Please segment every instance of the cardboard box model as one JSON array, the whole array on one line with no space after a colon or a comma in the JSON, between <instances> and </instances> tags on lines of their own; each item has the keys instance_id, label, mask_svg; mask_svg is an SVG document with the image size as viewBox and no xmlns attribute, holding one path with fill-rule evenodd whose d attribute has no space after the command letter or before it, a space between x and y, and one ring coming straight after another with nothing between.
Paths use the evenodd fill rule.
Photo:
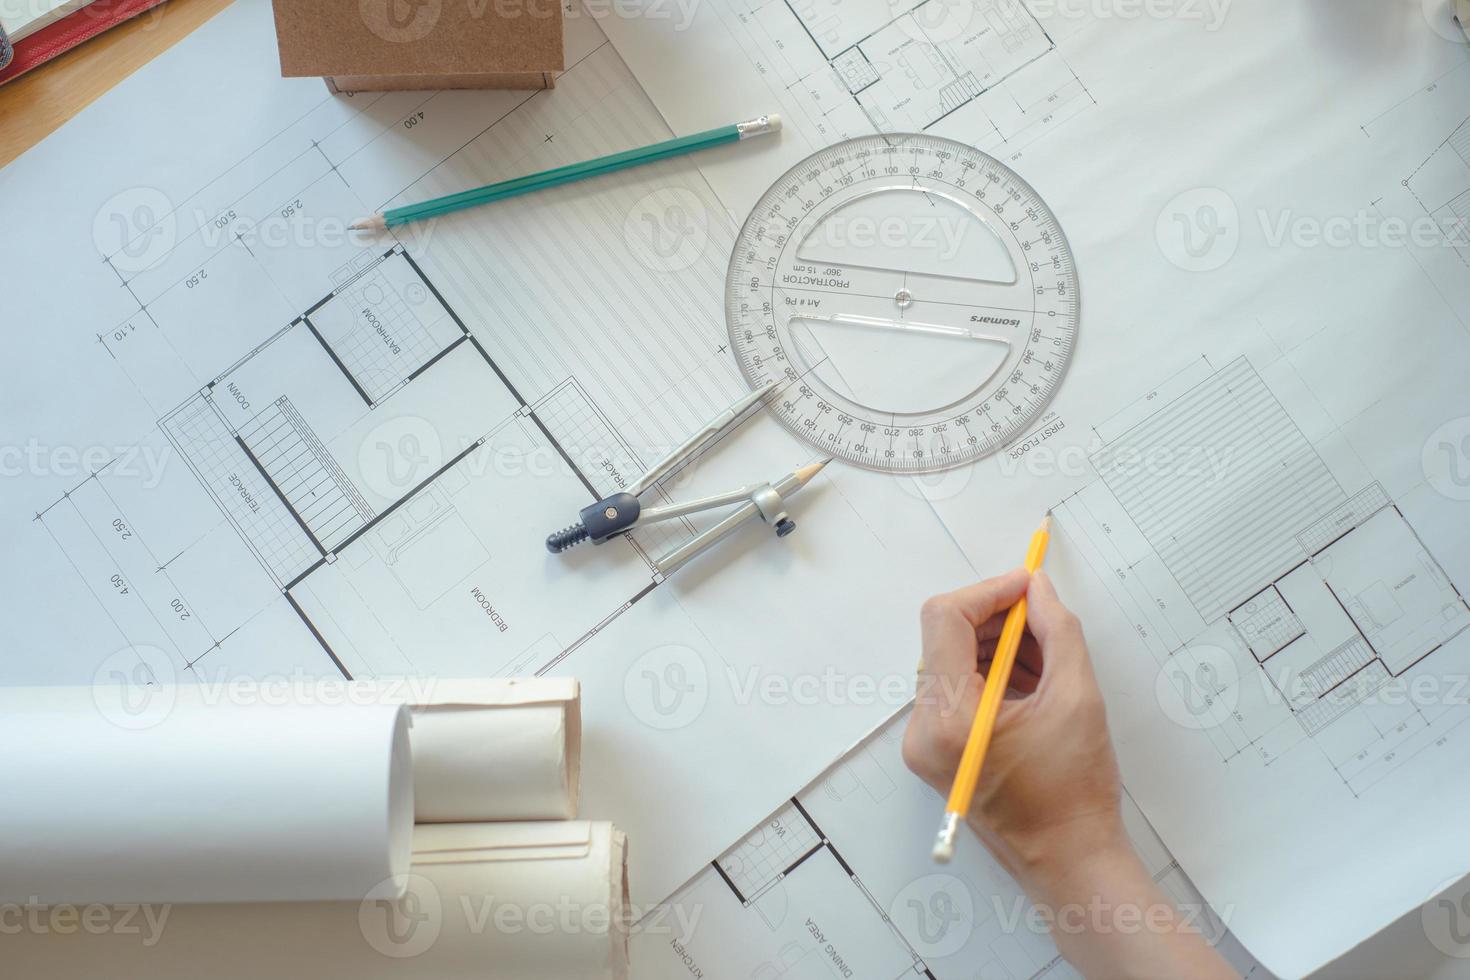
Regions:
<instances>
[{"instance_id":1,"label":"cardboard box model","mask_svg":"<svg viewBox=\"0 0 1470 980\"><path fill-rule=\"evenodd\" d=\"M562 0L273 0L282 74L287 77L322 76L332 91L411 90L454 88L537 89L553 87L555 73L565 69Z\"/></svg>"}]
</instances>

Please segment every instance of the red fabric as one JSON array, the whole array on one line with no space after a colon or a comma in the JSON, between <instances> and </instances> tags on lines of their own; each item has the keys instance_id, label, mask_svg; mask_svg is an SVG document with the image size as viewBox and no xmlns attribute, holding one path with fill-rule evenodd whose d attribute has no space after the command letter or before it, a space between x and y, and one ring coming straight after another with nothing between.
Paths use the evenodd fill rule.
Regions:
<instances>
[{"instance_id":1,"label":"red fabric","mask_svg":"<svg viewBox=\"0 0 1470 980\"><path fill-rule=\"evenodd\" d=\"M164 0L93 0L88 5L14 44L14 57L10 65L0 72L0 85L5 83L116 25L156 6Z\"/></svg>"}]
</instances>

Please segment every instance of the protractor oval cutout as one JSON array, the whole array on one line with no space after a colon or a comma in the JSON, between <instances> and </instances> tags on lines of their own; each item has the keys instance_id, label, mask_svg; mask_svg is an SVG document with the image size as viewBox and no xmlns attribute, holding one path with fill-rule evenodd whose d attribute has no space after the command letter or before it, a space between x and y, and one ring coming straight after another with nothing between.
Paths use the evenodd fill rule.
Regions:
<instances>
[{"instance_id":1,"label":"protractor oval cutout","mask_svg":"<svg viewBox=\"0 0 1470 980\"><path fill-rule=\"evenodd\" d=\"M1011 252L985 215L948 193L916 187L886 186L856 195L819 220L798 243L794 256L799 261L815 264L1008 285L1017 283L1017 270Z\"/></svg>"},{"instance_id":2,"label":"protractor oval cutout","mask_svg":"<svg viewBox=\"0 0 1470 980\"><path fill-rule=\"evenodd\" d=\"M959 405L976 396L1006 363L1012 345L1006 339L943 325L836 314L828 317L795 316L787 324L802 373L870 413L888 416L914 416Z\"/></svg>"}]
</instances>

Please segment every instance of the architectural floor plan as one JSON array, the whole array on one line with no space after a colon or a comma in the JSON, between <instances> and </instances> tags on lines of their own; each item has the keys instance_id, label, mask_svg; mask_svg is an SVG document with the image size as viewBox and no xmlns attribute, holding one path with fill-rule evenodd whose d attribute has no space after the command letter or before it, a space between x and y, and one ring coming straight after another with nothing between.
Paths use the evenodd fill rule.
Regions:
<instances>
[{"instance_id":1,"label":"architectural floor plan","mask_svg":"<svg viewBox=\"0 0 1470 980\"><path fill-rule=\"evenodd\" d=\"M651 980L675 980L699 974L748 980L902 980L919 976L935 980L1021 980L1080 976L1058 953L1049 935L1027 924L1031 907L1022 890L976 841L967 838L950 866L934 866L925 850L933 814L943 804L937 793L913 779L899 756L906 711L780 808L670 899L661 923L685 921L699 913L701 926L687 937L672 928L649 929L633 938L634 968ZM1190 925L1221 950L1245 978L1265 975L1195 890L1132 801L1124 797L1124 820L1148 869Z\"/></svg>"},{"instance_id":2,"label":"architectural floor plan","mask_svg":"<svg viewBox=\"0 0 1470 980\"><path fill-rule=\"evenodd\" d=\"M875 131L924 131L997 87L1030 64L1052 52L1055 44L1020 0L984 0L972 4L930 0L905 9L875 0L855 6L826 0L776 1L729 7L732 20L742 28L753 53L768 57L792 88L835 124L855 103ZM796 25L815 47L814 58L775 42L791 36ZM852 101L840 98L843 89ZM825 61L825 71L815 59Z\"/></svg>"},{"instance_id":3,"label":"architectural floor plan","mask_svg":"<svg viewBox=\"0 0 1470 980\"><path fill-rule=\"evenodd\" d=\"M308 683L316 676L575 674L584 692L583 807L663 845L633 853L634 902L658 902L906 701L913 677L889 658L908 638L903 619L878 643L870 623L834 624L800 614L803 607L838 607L855 588L878 588L908 604L972 572L924 501L883 480L852 472L818 480L792 508L801 532L781 541L742 534L666 581L649 562L702 525L678 520L605 545L549 556L543 542L589 503L624 485L743 391L722 324L720 286L735 226L695 168L677 160L373 238L347 231L349 222L392 201L422 198L666 138L669 131L591 18L571 19L568 70L548 93L417 92L334 97L315 82L277 79L268 4L239 3L38 153L3 173L17 200L28 182L54 179L68 139L89 146L100 119L151 116L142 88L181 72L233 78L238 102L215 106L201 125L218 127L167 167L138 157L48 223L56 237L4 262L17 269L38 261L75 279L35 298L57 330L30 333L10 440L41 461L5 488L5 527L7 588L26 613L1 671L8 682L170 681ZM755 417L665 482L659 493L688 498L779 475L810 457L772 421ZM789 691L811 677L864 686L891 674L890 691L808 703L769 694L769 677ZM709 818L693 822L663 803L715 768L728 774Z\"/></svg>"},{"instance_id":4,"label":"architectural floor plan","mask_svg":"<svg viewBox=\"0 0 1470 980\"><path fill-rule=\"evenodd\" d=\"M1372 189L1371 212L1381 221L1400 220L1406 227L1411 246L1407 249L1440 291L1459 305L1470 299L1470 121L1465 110L1470 93L1470 66L1459 65L1442 72L1362 124L1362 147L1372 154L1395 146L1393 178Z\"/></svg>"},{"instance_id":5,"label":"architectural floor plan","mask_svg":"<svg viewBox=\"0 0 1470 980\"><path fill-rule=\"evenodd\" d=\"M1423 902L1469 866L1466 697L1470 563L1470 277L1456 248L1390 240L1380 219L1458 217L1470 54L1426 27L1418 4L1234 3L1221 25L1186 16L1060 14L1014 0L901 5L722 1L698 5L689 24L638 16L568 17L567 70L551 92L327 93L317 80L279 78L268 3L241 0L0 173L10 235L0 237L12 331L0 422L0 583L10 627L0 680L8 684L543 673L576 674L584 692L583 812L628 831L634 905L693 894L740 944L732 953L698 938L661 972L783 977L1026 976L1063 971L1044 937L1005 929L1014 892L977 849L947 877L877 853L897 840L928 843L940 805L897 767L891 731L844 759L912 696L915 611L924 597L1010 566L1046 505L1060 512L1049 570L1086 625L1130 795L1230 930L1273 972L1305 975ZM752 532L662 581L647 560L699 524L548 557L543 538L671 447L745 388L730 350L721 290L737 229L755 199L795 162L846 136L902 126L959 139L1004 158L1054 211L1078 261L1083 323L1067 378L1036 430L979 464L919 482L832 466L795 503L800 532L779 542ZM787 117L781 134L363 238L346 225L373 211L772 112ZM810 453L762 415L737 428L664 488L677 499L771 478ZM1154 852L1149 865L1174 887L1173 858Z\"/></svg>"},{"instance_id":6,"label":"architectural floor plan","mask_svg":"<svg viewBox=\"0 0 1470 980\"><path fill-rule=\"evenodd\" d=\"M1129 790L1210 901L1237 909L1230 928L1274 972L1303 975L1416 906L1470 861L1446 814L1463 812L1464 793L1443 777L1469 751L1465 691L1454 684L1467 670L1462 598L1470 578L1464 517L1470 278L1446 235L1412 236L1415 218L1433 227L1464 188L1453 181L1419 204L1404 181L1434 153L1456 180L1463 165L1451 139L1464 121L1468 76L1463 40L1435 32L1414 4L1365 7L1348 24L1325 2L1291 7L1236 3L1220 21L1187 4L1139 17L1028 4L1054 46L980 98L932 123L929 130L980 146L1019 170L1059 217L1077 258L1084 323L1068 380L1035 430L986 462L918 482L977 569L1003 571L1044 501L1060 504L1060 536L1047 565L1088 626ZM833 118L872 122L846 84L820 99L800 79L822 79L858 33L833 32L825 43L778 8L760 8L767 40L719 3L682 32L610 23L609 35L674 128L691 132L737 114L741 92L773 100L795 129L793 143L702 167L717 195L738 214L803 156L847 133ZM1243 403L1259 420L1218 404L1171 416L1196 444L1160 463L1147 449L1172 433L1139 428L1140 446L1119 437L1196 384L1239 370ZM1020 137L977 107L1065 65L1068 78L1047 81ZM1362 848L1376 826L1412 821L1415 846ZM876 75L851 53L840 63L858 88ZM1281 406L1247 396L1253 373ZM1406 816L1397 802L1411 795L1427 808ZM776 55L808 56L794 71ZM1081 101L1063 97L1075 80Z\"/></svg>"},{"instance_id":7,"label":"architectural floor plan","mask_svg":"<svg viewBox=\"0 0 1470 980\"><path fill-rule=\"evenodd\" d=\"M1424 209L1447 234L1464 230L1470 222L1470 117L1467 117L1405 180L1405 185ZM1470 249L1470 242L1459 242L1456 247L1469 265L1464 249Z\"/></svg>"},{"instance_id":8,"label":"architectural floor plan","mask_svg":"<svg viewBox=\"0 0 1470 980\"><path fill-rule=\"evenodd\" d=\"M640 542L619 542L600 556L605 572L582 586L581 612L570 617L505 555L539 556L545 534L642 465L575 378L539 387L534 409L402 244L375 248L342 238L334 249L300 248L289 260L261 242L245 203L232 199L219 217L179 207L167 247L148 255L151 228L131 229L110 262L140 310L96 343L150 404L191 377L209 379L159 418L153 440L163 457L181 461L224 520L190 543L154 539L136 481L112 476L106 463L35 516L109 616L123 641L138 649L159 682L237 669L217 651L255 646L263 630L296 616L331 667L347 677L411 672L511 674L547 670L654 585ZM284 188L277 215L355 200L351 151L329 139L313 142L253 194ZM228 338L200 338L197 323L221 302L243 321L239 290L257 289L256 312L262 319L294 301L299 311L268 334L265 322L242 322L239 336L261 339L231 364L218 357ZM247 554L265 576L212 574L207 570ZM616 63L606 48L582 67L589 82ZM313 267L300 268L303 257L342 266L319 269L322 294L311 297ZM313 670L320 665L287 643L281 661ZM558 629L527 638L529 624L554 622ZM461 664L442 658L454 650L475 651ZM229 195L235 188L209 186L197 196ZM658 545L677 539L677 525L661 531ZM430 126L433 116L416 109L407 116ZM173 486L184 473L177 466L166 473ZM188 234L177 223L192 220L200 225Z\"/></svg>"},{"instance_id":9,"label":"architectural floor plan","mask_svg":"<svg viewBox=\"0 0 1470 980\"><path fill-rule=\"evenodd\" d=\"M1020 0L925 0L916 4L891 4L876 0L851 3L828 0L720 0L698 6L689 24L655 16L609 19L604 26L624 57L637 65L639 80L677 131L696 130L748 112L751 98L781 112L787 135L778 146L765 147L739 169L717 164L703 168L713 188L730 209L743 214L786 167L835 141L880 132L928 132L962 140L1005 160L1095 104L1095 99L1031 9ZM685 80L713 58L731 85L693 97Z\"/></svg>"},{"instance_id":10,"label":"architectural floor plan","mask_svg":"<svg viewBox=\"0 0 1470 980\"><path fill-rule=\"evenodd\" d=\"M611 468L585 454L594 446L617 446L613 434L571 380L530 407L401 246L378 255L368 252L335 274L339 286L159 421L163 432L333 664L345 677L446 670L443 663L419 663L412 650L428 641L438 650L473 649L461 669L498 674L540 673L654 586L648 563L614 558L625 543L608 550L609 575L590 590L584 612L528 644L510 626L559 618L538 606L541 586L491 560L494 555L526 552L588 492L609 493ZM565 471L536 484L534 497L518 499L498 475L496 461L561 460ZM191 668L209 649L178 635L172 651ZM154 575L134 574L132 587L145 592L156 582ZM529 516L511 524L498 518L506 510ZM591 477L573 461L568 445L592 471ZM76 562L87 549L75 546L67 551Z\"/></svg>"},{"instance_id":11,"label":"architectural floor plan","mask_svg":"<svg viewBox=\"0 0 1470 980\"><path fill-rule=\"evenodd\" d=\"M1353 792L1365 790L1419 751L1442 747L1470 718L1453 703L1418 703L1406 693L1416 676L1440 677L1430 659L1443 650L1453 664L1470 648L1470 605L1405 515L1377 481L1352 489L1344 487L1247 360L1242 357L1214 372L1203 361L1135 410L1097 428L1104 442L1092 460L1102 479L1056 507L1059 525L1126 611L1141 641L1158 660L1167 704L1210 736L1226 762L1270 764L1303 744L1325 756ZM1169 456L1182 462L1165 472L1137 463Z\"/></svg>"}]
</instances>

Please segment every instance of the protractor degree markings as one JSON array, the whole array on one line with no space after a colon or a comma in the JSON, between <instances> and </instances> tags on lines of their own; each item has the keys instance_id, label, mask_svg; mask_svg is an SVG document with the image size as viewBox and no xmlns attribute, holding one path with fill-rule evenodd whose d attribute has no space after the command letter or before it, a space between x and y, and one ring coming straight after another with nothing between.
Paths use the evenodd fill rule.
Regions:
<instances>
[{"instance_id":1,"label":"protractor degree markings","mask_svg":"<svg viewBox=\"0 0 1470 980\"><path fill-rule=\"evenodd\" d=\"M1026 182L988 155L945 139L926 135L899 141L867 136L830 147L793 168L769 189L738 237L727 285L727 312L733 349L748 380L778 378L782 386L776 416L797 436L861 466L894 473L931 471L990 454L1034 421L1064 372L1074 341L1079 305L1074 263L1057 220ZM864 191L906 186L916 190L915 207L936 208L941 196L960 203L1000 234L1017 267L1019 282L984 292L953 276L937 291L944 299L915 298L937 310L964 311L967 321L986 316L1020 321L1003 376L989 381L964 402L903 414L873 413L846 394L850 382L824 373L831 360L827 351L811 351L820 359L810 366L792 331L803 310L832 317L844 296L854 301L847 315L878 314L880 319L925 319L911 307L889 310L886 273L899 273L898 282L913 282L907 271L795 258L797 240ZM855 284L855 289L777 283L796 262L834 270L828 277ZM859 377L882 385L882 364L870 362ZM885 290L874 293L875 275ZM806 391L793 395L793 380Z\"/></svg>"}]
</instances>

